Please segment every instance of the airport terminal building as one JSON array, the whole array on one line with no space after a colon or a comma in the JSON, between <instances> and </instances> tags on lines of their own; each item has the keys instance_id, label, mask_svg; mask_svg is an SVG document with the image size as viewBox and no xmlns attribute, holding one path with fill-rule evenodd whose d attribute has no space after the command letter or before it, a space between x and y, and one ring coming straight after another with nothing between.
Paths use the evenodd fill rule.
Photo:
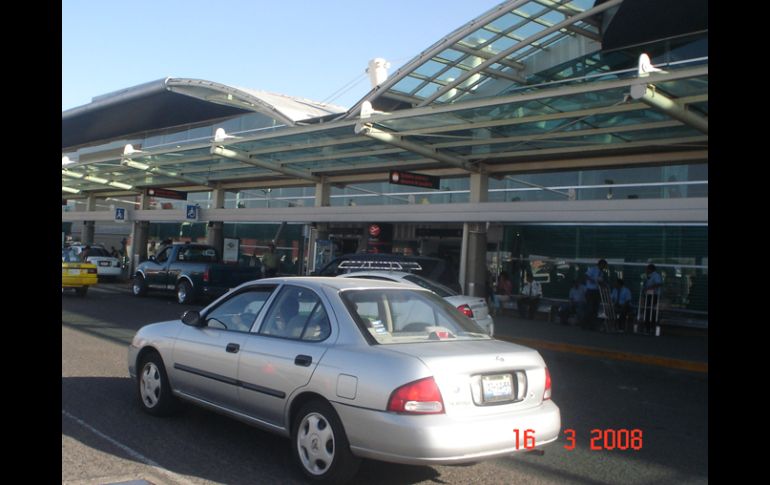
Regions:
<instances>
[{"instance_id":1,"label":"airport terminal building","mask_svg":"<svg viewBox=\"0 0 770 485\"><path fill-rule=\"evenodd\" d=\"M342 107L200 79L167 78L92 98L91 103L62 112L62 237L119 247L124 238L133 265L145 258L152 242L168 238L180 241L209 241L242 262L274 239L285 257L285 272L307 274L338 254L372 251L439 256L449 261L465 294L484 295L490 275L507 270L517 283L526 270L542 281L545 296L566 297L571 282L600 257L609 261L612 278L622 277L636 294L646 265L652 261L665 276L663 300L666 307L707 322L708 234L708 4L702 0L510 0L498 5L437 41L390 74L380 58L369 63L372 89L353 107Z\"/></svg>"}]
</instances>

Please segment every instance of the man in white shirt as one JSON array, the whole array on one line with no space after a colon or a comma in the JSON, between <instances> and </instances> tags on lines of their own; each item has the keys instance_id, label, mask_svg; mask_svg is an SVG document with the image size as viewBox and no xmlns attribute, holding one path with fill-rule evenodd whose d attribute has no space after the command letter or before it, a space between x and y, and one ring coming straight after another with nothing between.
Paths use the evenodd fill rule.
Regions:
<instances>
[{"instance_id":1,"label":"man in white shirt","mask_svg":"<svg viewBox=\"0 0 770 485\"><path fill-rule=\"evenodd\" d=\"M542 289L539 282L535 281L531 273L527 273L526 278L526 283L523 287L517 303L521 318L526 318L533 319L538 308L540 299L542 295Z\"/></svg>"}]
</instances>

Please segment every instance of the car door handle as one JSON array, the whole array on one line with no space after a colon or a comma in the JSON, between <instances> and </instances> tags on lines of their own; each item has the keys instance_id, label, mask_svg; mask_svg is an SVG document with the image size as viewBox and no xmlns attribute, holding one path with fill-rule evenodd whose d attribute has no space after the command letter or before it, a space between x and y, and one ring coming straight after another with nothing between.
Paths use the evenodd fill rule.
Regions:
<instances>
[{"instance_id":1,"label":"car door handle","mask_svg":"<svg viewBox=\"0 0 770 485\"><path fill-rule=\"evenodd\" d=\"M300 354L295 357L295 362L294 360L295 365L307 367L312 363L312 357L307 355L304 355Z\"/></svg>"},{"instance_id":2,"label":"car door handle","mask_svg":"<svg viewBox=\"0 0 770 485\"><path fill-rule=\"evenodd\" d=\"M235 343L228 343L226 347L226 351L229 353L236 353L239 351L240 345Z\"/></svg>"}]
</instances>

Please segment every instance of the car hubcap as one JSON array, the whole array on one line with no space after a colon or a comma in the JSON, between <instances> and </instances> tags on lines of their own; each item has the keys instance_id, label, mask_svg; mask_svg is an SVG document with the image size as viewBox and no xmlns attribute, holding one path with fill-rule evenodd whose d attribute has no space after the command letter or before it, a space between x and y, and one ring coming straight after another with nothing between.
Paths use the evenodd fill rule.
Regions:
<instances>
[{"instance_id":1,"label":"car hubcap","mask_svg":"<svg viewBox=\"0 0 770 485\"><path fill-rule=\"evenodd\" d=\"M297 439L297 446L302 464L307 471L314 475L320 475L327 472L333 461L335 449L334 436L332 429L325 417L317 413L311 413L304 417L299 427Z\"/></svg>"},{"instance_id":2,"label":"car hubcap","mask_svg":"<svg viewBox=\"0 0 770 485\"><path fill-rule=\"evenodd\" d=\"M148 408L153 408L159 401L161 389L161 378L159 369L154 363L148 362L145 366L142 372L139 386L143 403Z\"/></svg>"},{"instance_id":3,"label":"car hubcap","mask_svg":"<svg viewBox=\"0 0 770 485\"><path fill-rule=\"evenodd\" d=\"M185 302L187 297L186 285L183 284L179 286L178 291L178 301L181 303Z\"/></svg>"},{"instance_id":4,"label":"car hubcap","mask_svg":"<svg viewBox=\"0 0 770 485\"><path fill-rule=\"evenodd\" d=\"M133 291L135 295L136 295L140 294L141 290L141 284L139 281L135 281L133 285Z\"/></svg>"}]
</instances>

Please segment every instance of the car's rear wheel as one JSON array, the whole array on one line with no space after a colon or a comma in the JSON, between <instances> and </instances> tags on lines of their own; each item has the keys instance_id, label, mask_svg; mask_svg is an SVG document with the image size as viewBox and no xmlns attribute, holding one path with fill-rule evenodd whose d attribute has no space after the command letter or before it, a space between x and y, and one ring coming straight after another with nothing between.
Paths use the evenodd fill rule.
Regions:
<instances>
[{"instance_id":1,"label":"car's rear wheel","mask_svg":"<svg viewBox=\"0 0 770 485\"><path fill-rule=\"evenodd\" d=\"M293 458L305 475L312 480L322 482L343 483L351 479L358 470L361 460L351 453L345 431L337 414L329 403L321 400L313 400L303 405L295 417L292 424L292 454Z\"/></svg>"},{"instance_id":2,"label":"car's rear wheel","mask_svg":"<svg viewBox=\"0 0 770 485\"><path fill-rule=\"evenodd\" d=\"M179 304L190 304L194 302L194 296L193 289L190 283L185 280L181 280L177 285L176 290L177 300Z\"/></svg>"},{"instance_id":3,"label":"car's rear wheel","mask_svg":"<svg viewBox=\"0 0 770 485\"><path fill-rule=\"evenodd\" d=\"M150 414L158 416L164 416L173 413L176 407L176 398L172 395L171 388L162 359L157 352L152 351L143 356L138 367L137 391L139 400L144 411Z\"/></svg>"},{"instance_id":4,"label":"car's rear wheel","mask_svg":"<svg viewBox=\"0 0 770 485\"><path fill-rule=\"evenodd\" d=\"M132 285L131 289L134 296L140 297L145 295L147 291L147 285L145 280L142 275L136 275L133 279Z\"/></svg>"},{"instance_id":5,"label":"car's rear wheel","mask_svg":"<svg viewBox=\"0 0 770 485\"><path fill-rule=\"evenodd\" d=\"M86 286L81 287L75 288L75 293L76 291L77 296L81 297L85 297L87 293L88 287Z\"/></svg>"}]
</instances>

